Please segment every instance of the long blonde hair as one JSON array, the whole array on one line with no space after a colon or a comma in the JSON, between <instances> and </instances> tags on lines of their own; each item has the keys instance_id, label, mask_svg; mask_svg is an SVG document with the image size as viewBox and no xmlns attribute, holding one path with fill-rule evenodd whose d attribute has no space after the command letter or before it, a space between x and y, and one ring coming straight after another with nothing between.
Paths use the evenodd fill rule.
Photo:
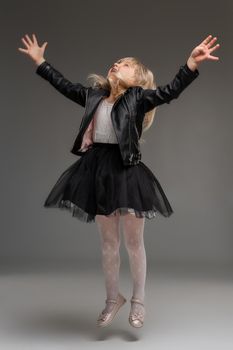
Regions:
<instances>
[{"instance_id":1,"label":"long blonde hair","mask_svg":"<svg viewBox=\"0 0 233 350\"><path fill-rule=\"evenodd\" d=\"M155 89L156 87L154 76L151 70L144 65L138 58L134 57L124 57L117 61L128 61L135 65L136 67L135 71L136 85L141 87L145 89ZM92 86L95 88L103 88L110 91L111 90L111 86L108 78L98 74L92 73L88 75L87 79L92 81ZM156 106L155 108L146 113L143 122L142 129L142 133L149 129L153 122L156 110ZM121 95L129 86L124 85L117 96ZM140 143L145 142L145 139L138 140Z\"/></svg>"}]
</instances>

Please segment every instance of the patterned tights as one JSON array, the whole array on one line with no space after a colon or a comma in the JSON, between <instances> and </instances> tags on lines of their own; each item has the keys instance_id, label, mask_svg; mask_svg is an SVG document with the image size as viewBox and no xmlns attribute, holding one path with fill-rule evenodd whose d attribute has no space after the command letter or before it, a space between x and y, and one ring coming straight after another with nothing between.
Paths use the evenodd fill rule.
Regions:
<instances>
[{"instance_id":1,"label":"patterned tights","mask_svg":"<svg viewBox=\"0 0 233 350\"><path fill-rule=\"evenodd\" d=\"M144 244L144 228L145 218L138 218L134 215L129 213L121 216L119 214L110 216L96 215L96 222L101 239L102 253L102 263L105 279L105 284L107 296L107 299L116 299L119 291L119 279L120 259L120 255L119 251L121 238L120 237L120 217L122 220L122 225L124 237L124 242L128 253L131 273L133 280L133 297L137 298L144 302L145 292L146 268L146 254ZM143 311L144 309L142 305L135 303L131 303L131 312ZM106 303L105 312L110 312L115 305L112 303Z\"/></svg>"}]
</instances>

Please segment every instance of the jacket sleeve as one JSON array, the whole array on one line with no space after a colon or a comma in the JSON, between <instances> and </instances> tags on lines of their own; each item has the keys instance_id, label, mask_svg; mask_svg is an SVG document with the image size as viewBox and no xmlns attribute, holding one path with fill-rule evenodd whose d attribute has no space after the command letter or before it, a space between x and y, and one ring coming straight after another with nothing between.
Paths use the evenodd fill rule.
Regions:
<instances>
[{"instance_id":1,"label":"jacket sleeve","mask_svg":"<svg viewBox=\"0 0 233 350\"><path fill-rule=\"evenodd\" d=\"M67 79L47 61L43 61L37 68L35 73L39 75L45 79L61 93L68 98L82 106L85 107L86 102L86 98L88 90L88 87L83 86L81 83L73 83L71 82Z\"/></svg>"},{"instance_id":2,"label":"jacket sleeve","mask_svg":"<svg viewBox=\"0 0 233 350\"><path fill-rule=\"evenodd\" d=\"M178 97L183 90L199 75L199 71L197 69L194 71L191 70L186 63L184 66L181 66L178 72L173 80L168 84L161 86L159 86L155 89L141 89L140 95L140 99L143 107L144 113L148 112L157 106L166 103L170 104L170 101Z\"/></svg>"}]
</instances>

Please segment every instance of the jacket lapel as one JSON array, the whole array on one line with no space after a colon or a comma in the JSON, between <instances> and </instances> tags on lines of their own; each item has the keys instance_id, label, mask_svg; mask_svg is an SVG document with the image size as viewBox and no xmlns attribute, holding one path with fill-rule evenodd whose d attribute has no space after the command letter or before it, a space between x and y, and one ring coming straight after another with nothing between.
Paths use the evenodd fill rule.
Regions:
<instances>
[{"instance_id":1,"label":"jacket lapel","mask_svg":"<svg viewBox=\"0 0 233 350\"><path fill-rule=\"evenodd\" d=\"M83 135L82 140L81 146L79 150L84 152L89 148L90 148L93 142L94 117L94 116L99 104L103 98L104 96L108 96L109 92L108 91L103 89L99 89L97 90L93 89L89 96L88 104L84 118L85 118L83 125L83 128L85 131ZM81 133L84 130L80 130Z\"/></svg>"}]
</instances>

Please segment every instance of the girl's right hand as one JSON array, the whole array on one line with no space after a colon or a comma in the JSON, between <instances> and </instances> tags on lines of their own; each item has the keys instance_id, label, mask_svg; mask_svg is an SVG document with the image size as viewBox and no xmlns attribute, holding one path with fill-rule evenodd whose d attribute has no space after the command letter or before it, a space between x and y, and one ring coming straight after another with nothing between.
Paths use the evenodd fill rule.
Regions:
<instances>
[{"instance_id":1,"label":"girl's right hand","mask_svg":"<svg viewBox=\"0 0 233 350\"><path fill-rule=\"evenodd\" d=\"M30 38L26 33L25 37L21 38L22 41L25 45L26 49L20 48L17 49L20 51L26 54L38 65L45 61L44 57L44 52L46 47L48 43L46 42L45 41L41 47L38 44L35 34L32 35L32 41Z\"/></svg>"}]
</instances>

